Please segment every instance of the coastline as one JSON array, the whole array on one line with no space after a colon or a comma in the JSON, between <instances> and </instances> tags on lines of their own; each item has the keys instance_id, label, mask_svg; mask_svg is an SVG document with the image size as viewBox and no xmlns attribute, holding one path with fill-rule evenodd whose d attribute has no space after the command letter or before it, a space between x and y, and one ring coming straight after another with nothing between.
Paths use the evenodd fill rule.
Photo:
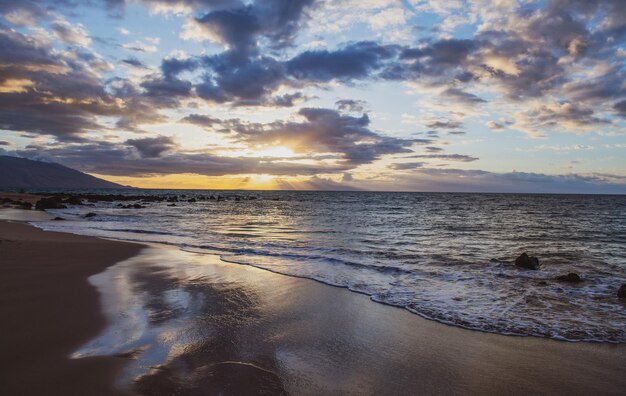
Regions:
<instances>
[{"instance_id":1,"label":"coastline","mask_svg":"<svg viewBox=\"0 0 626 396\"><path fill-rule=\"evenodd\" d=\"M145 363L133 348L105 352L70 360L68 356L99 336L119 330L117 320L127 307L115 301L121 278L135 290L129 301L145 294L138 307L147 313L148 330L172 323L163 334L177 330L206 337L188 343L184 353L172 340L155 365L142 372L142 380L132 386L138 393L161 394L185 389L190 394L203 390L227 390L239 395L264 389L270 394L307 394L332 393L371 394L433 393L470 394L565 394L620 394L626 386L626 344L570 343L533 337L512 337L467 330L427 320L402 309L373 302L366 296L311 280L280 275L249 266L226 263L212 255L183 252L171 247L138 245L70 234L43 231L23 224L0 222L2 257L3 281L12 286L3 288L1 309L4 317L14 317L1 339L3 351L8 351L3 370L9 393L38 394L54 389L63 394L79 394L87 388L90 394L132 394L130 390L118 390L114 384L122 374ZM172 291L184 296L180 309L172 309L166 298ZM56 259L65 262L65 267L45 268ZM42 297L46 294L65 293L65 299ZM102 302L108 320L95 308ZM192 329L175 327L192 320ZM150 338L139 339L137 345L145 345ZM25 262L30 271L23 273ZM204 322L197 318L214 318Z\"/></svg>"},{"instance_id":2,"label":"coastline","mask_svg":"<svg viewBox=\"0 0 626 396\"><path fill-rule=\"evenodd\" d=\"M114 379L125 363L123 359L104 357L84 359L70 359L69 355L84 342L97 335L107 324L101 310L98 292L88 283L87 278L114 264L138 253L142 249L141 245L67 234L46 232L25 224L0 220L0 315L3 319L0 326L0 349L4 354L0 364L2 393L25 395L58 394L71 395L128 394L114 386Z\"/></svg>"}]
</instances>

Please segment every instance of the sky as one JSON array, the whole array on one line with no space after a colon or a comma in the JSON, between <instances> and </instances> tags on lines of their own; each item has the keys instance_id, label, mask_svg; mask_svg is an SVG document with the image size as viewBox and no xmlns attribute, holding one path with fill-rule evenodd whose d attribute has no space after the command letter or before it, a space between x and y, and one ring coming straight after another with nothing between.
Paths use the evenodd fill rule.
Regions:
<instances>
[{"instance_id":1,"label":"sky","mask_svg":"<svg viewBox=\"0 0 626 396\"><path fill-rule=\"evenodd\" d=\"M82 0L0 1L0 154L55 162L125 185L150 188L273 189L594 193L626 193L626 6L623 0L553 0L549 1L481 0L325 0Z\"/></svg>"}]
</instances>

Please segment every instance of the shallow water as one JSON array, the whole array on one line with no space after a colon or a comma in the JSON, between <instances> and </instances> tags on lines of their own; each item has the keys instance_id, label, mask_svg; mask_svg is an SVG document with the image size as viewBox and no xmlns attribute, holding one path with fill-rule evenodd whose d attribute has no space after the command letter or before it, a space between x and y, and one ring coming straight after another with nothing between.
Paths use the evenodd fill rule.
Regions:
<instances>
[{"instance_id":1,"label":"shallow water","mask_svg":"<svg viewBox=\"0 0 626 396\"><path fill-rule=\"evenodd\" d=\"M254 196L256 200L181 202L171 208L165 203L147 203L145 209L119 209L116 203L99 203L94 207L77 206L49 212L72 220L35 222L40 228L123 239L171 244L192 252L218 254L223 261L254 266L279 273L313 279L369 295L373 300L402 307L427 318L467 328L504 334L530 335L575 341L626 342L626 304L616 298L616 290L626 279L626 196L386 193L318 192L245 192L161 191L157 194L213 195ZM540 271L520 270L511 263L523 251L540 258ZM575 271L585 280L579 284L559 283L553 277ZM98 216L88 219L80 218L87 212L96 212Z\"/></svg>"}]
</instances>

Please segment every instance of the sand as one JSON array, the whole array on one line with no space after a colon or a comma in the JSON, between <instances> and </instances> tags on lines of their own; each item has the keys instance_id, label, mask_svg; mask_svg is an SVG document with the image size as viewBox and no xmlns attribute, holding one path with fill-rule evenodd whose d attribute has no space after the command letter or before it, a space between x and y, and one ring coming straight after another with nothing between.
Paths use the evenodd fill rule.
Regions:
<instances>
[{"instance_id":1,"label":"sand","mask_svg":"<svg viewBox=\"0 0 626 396\"><path fill-rule=\"evenodd\" d=\"M147 394L357 394L374 395L395 394L623 394L626 384L626 345L573 343L530 337L511 337L465 330L429 321L401 309L372 302L367 296L304 279L289 277L246 266L224 263L216 256L190 253L154 245L139 251L139 246L71 235L43 232L24 225L0 222L0 306L2 317L0 347L3 353L1 372L3 394L112 394L116 382L131 391ZM108 323L99 311L99 294ZM70 353L88 357L68 359Z\"/></svg>"},{"instance_id":2,"label":"sand","mask_svg":"<svg viewBox=\"0 0 626 396\"><path fill-rule=\"evenodd\" d=\"M100 308L98 292L87 282L87 277L102 271L108 266L136 254L142 247L138 245L58 233L44 232L28 225L0 221L0 345L2 359L0 363L0 393L7 395L102 395L116 393L113 379L126 361L122 359L110 358L68 359L71 353L90 338L96 336L106 323Z\"/></svg>"}]
</instances>

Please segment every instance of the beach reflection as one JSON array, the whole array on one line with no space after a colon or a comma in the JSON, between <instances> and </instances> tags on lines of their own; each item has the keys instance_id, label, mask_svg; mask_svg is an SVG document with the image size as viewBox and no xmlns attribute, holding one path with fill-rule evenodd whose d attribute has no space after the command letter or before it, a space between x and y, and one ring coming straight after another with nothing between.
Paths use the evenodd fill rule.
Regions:
<instances>
[{"instance_id":1,"label":"beach reflection","mask_svg":"<svg viewBox=\"0 0 626 396\"><path fill-rule=\"evenodd\" d=\"M99 288L110 325L103 333L76 352L73 357L104 355L127 359L128 364L119 379L121 385L141 394L204 394L296 394L300 395L341 394L476 394L581 393L580 389L602 389L602 383L588 366L603 367L617 388L625 382L618 376L624 371L623 348L612 345L590 345L566 343L532 337L512 337L474 332L425 320L405 310L371 302L368 296L321 284L311 280L285 276L249 266L225 263L217 256L155 246L147 248L136 257L118 264L89 279ZM537 388L536 378L543 378L541 389ZM571 362L566 368L562 362Z\"/></svg>"},{"instance_id":2,"label":"beach reflection","mask_svg":"<svg viewBox=\"0 0 626 396\"><path fill-rule=\"evenodd\" d=\"M139 256L121 263L89 279L102 293L106 314L111 324L103 333L76 352L73 357L100 355L110 355L131 359L130 364L120 380L121 384L145 394L172 394L183 391L187 394L211 394L225 391L240 394L262 391L271 394L284 393L280 379L276 373L277 365L272 351L249 343L255 331L259 316L258 305L259 299L255 291L239 283L227 280L212 271L209 265L199 265L191 259L195 255L164 249L148 248Z\"/></svg>"}]
</instances>

